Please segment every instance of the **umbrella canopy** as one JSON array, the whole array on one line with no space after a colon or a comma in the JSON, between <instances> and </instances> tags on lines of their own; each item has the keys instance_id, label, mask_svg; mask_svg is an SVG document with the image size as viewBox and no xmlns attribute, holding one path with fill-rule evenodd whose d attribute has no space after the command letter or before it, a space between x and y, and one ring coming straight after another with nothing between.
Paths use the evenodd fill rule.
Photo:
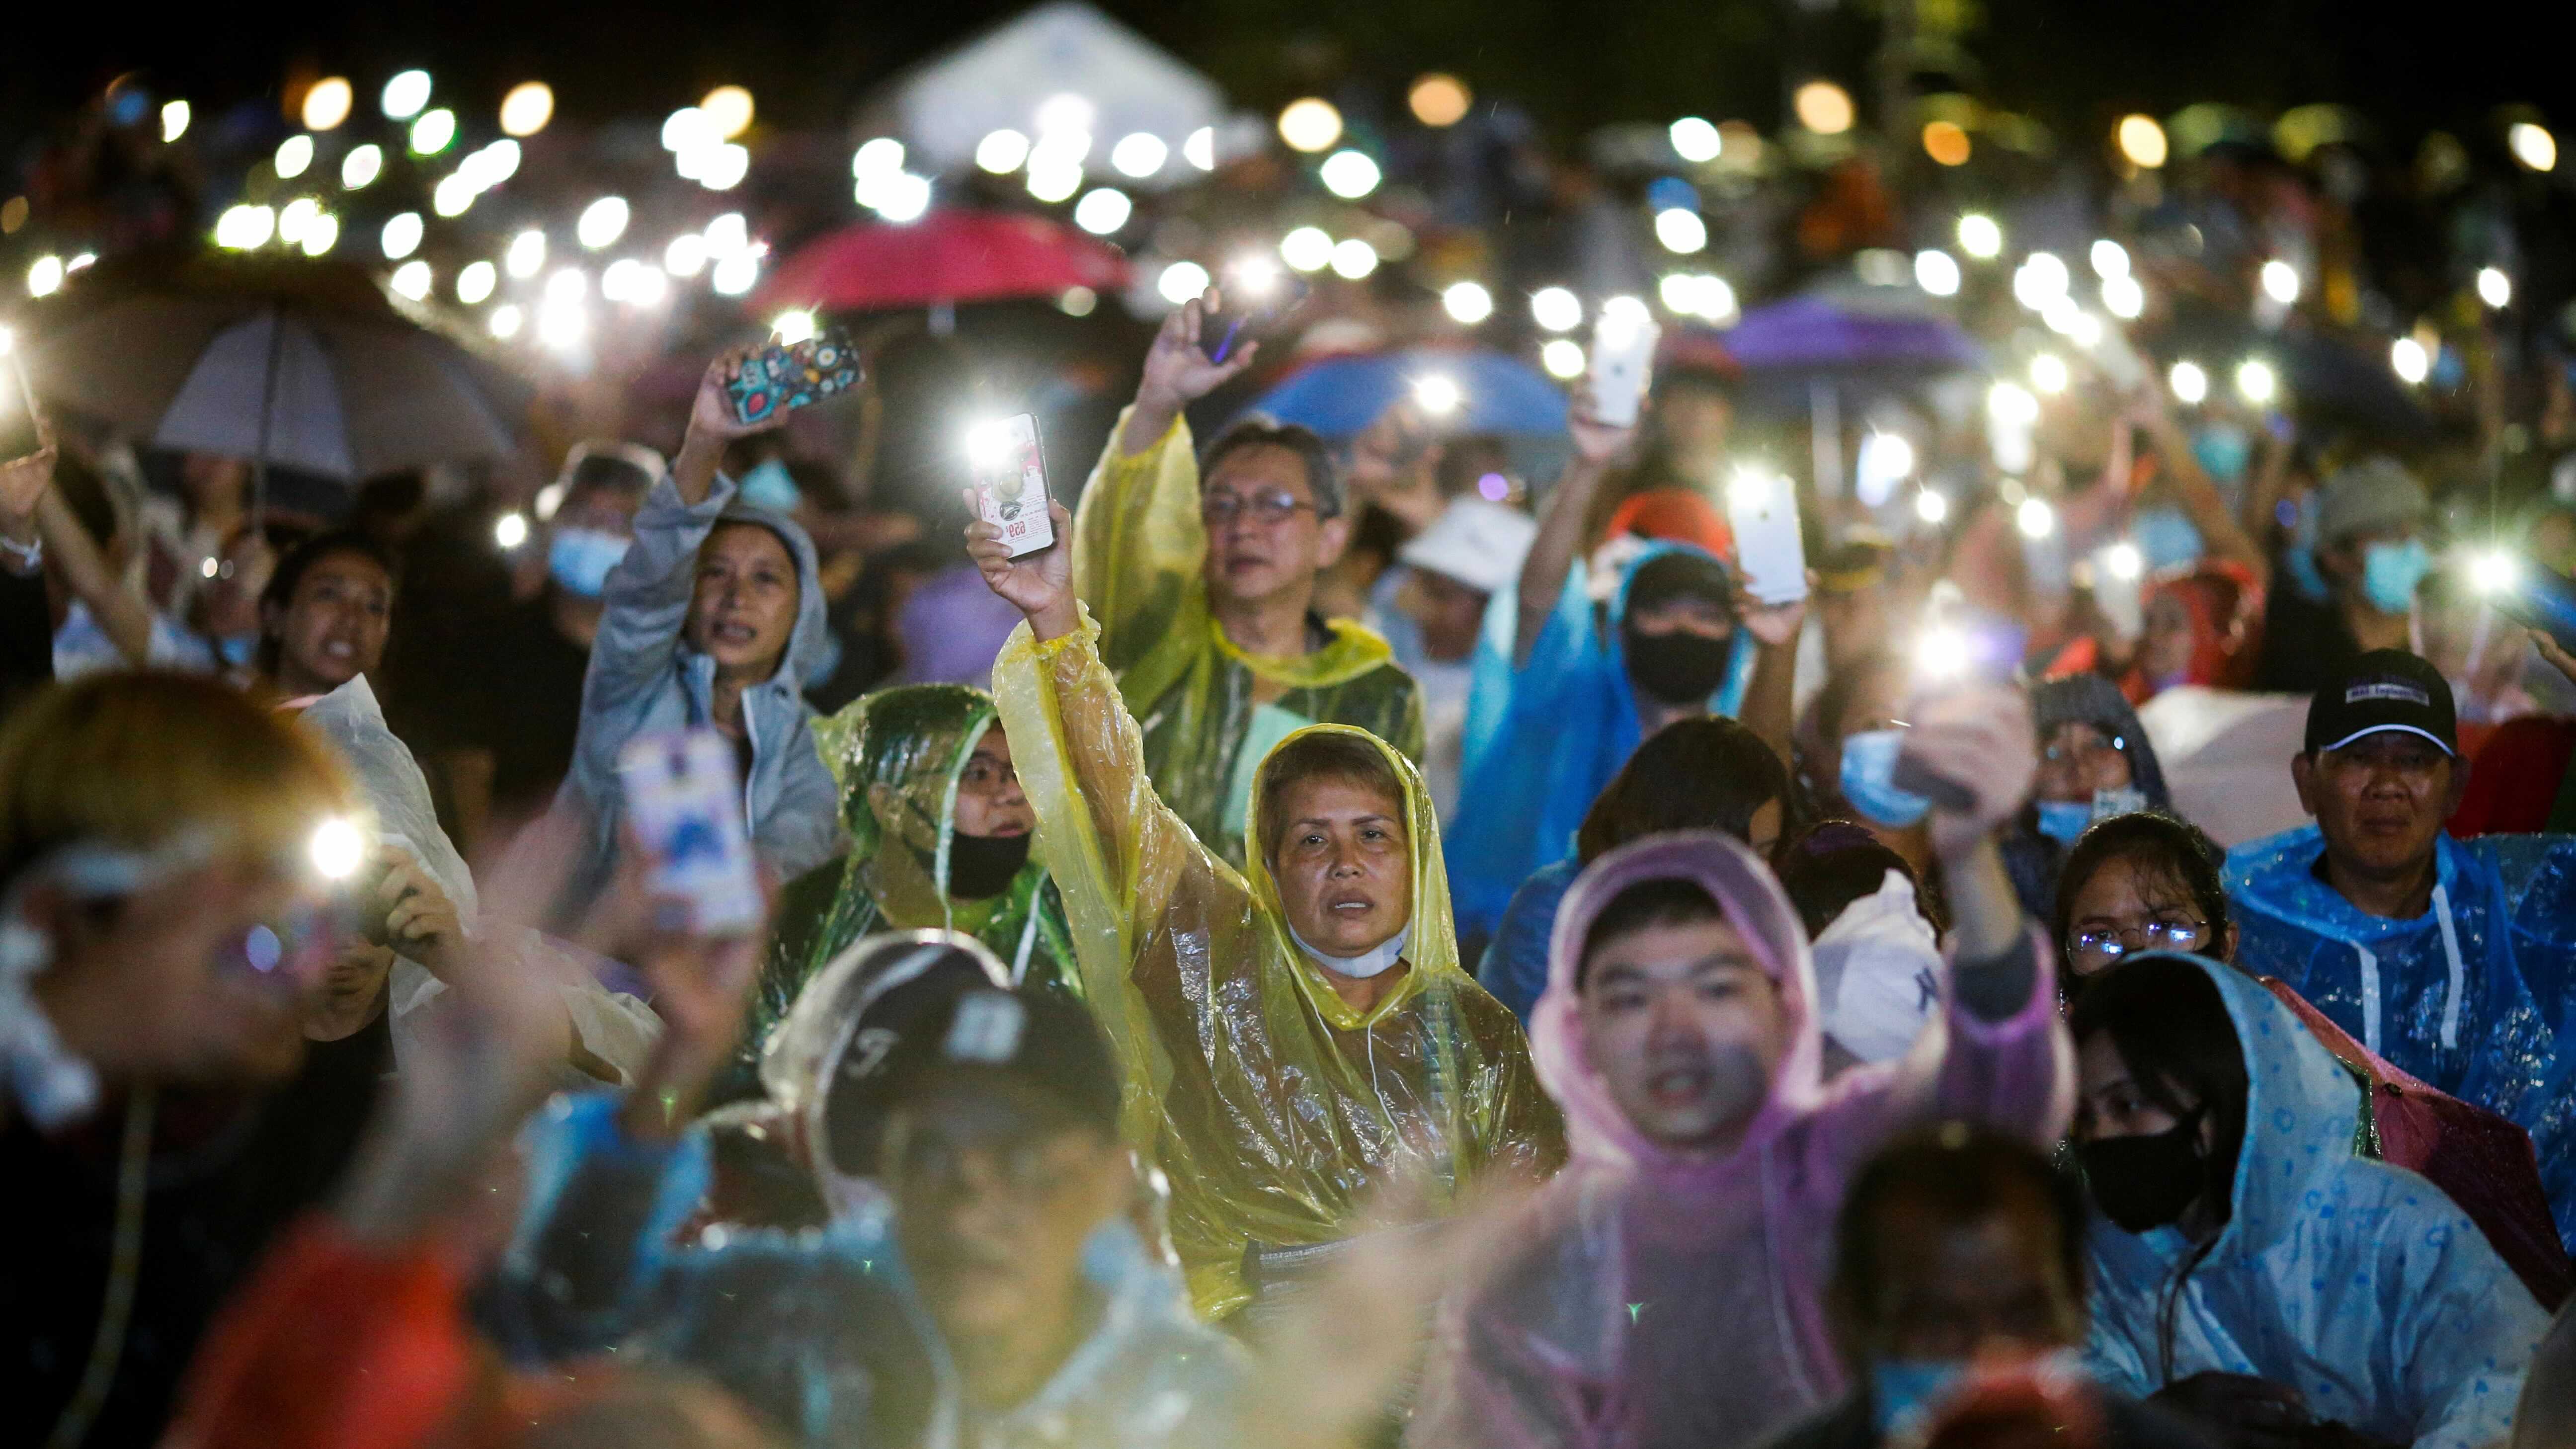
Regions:
<instances>
[{"instance_id":1,"label":"umbrella canopy","mask_svg":"<svg viewBox=\"0 0 2576 1449\"><path fill-rule=\"evenodd\" d=\"M1747 311L1735 326L1723 334L1726 347L1747 371L1755 373L1849 373L1886 375L1925 374L1982 366L1985 355L1974 339L1954 322L1918 311L1848 305L1819 296L1798 296Z\"/></svg>"},{"instance_id":2,"label":"umbrella canopy","mask_svg":"<svg viewBox=\"0 0 2576 1449\"><path fill-rule=\"evenodd\" d=\"M1077 285L1104 292L1124 287L1128 271L1126 259L1115 249L1061 223L1043 217L964 209L937 211L910 223L862 222L834 231L800 248L770 273L753 300L756 309L797 305L835 312L880 310L1016 298L1051 298Z\"/></svg>"},{"instance_id":3,"label":"umbrella canopy","mask_svg":"<svg viewBox=\"0 0 2576 1449\"><path fill-rule=\"evenodd\" d=\"M1458 433L1557 438L1566 430L1568 407L1565 393L1539 370L1515 358L1495 351L1418 348L1400 352L1337 356L1317 361L1296 371L1253 404L1252 411L1303 425L1328 438L1355 437L1424 379L1445 379L1459 390L1458 412L1450 424Z\"/></svg>"},{"instance_id":4,"label":"umbrella canopy","mask_svg":"<svg viewBox=\"0 0 2576 1449\"><path fill-rule=\"evenodd\" d=\"M102 271L36 315L27 347L30 381L40 400L98 417L155 446L224 454L350 481L440 463L495 458L513 451L518 385L454 342L408 320L352 265L209 257Z\"/></svg>"}]
</instances>

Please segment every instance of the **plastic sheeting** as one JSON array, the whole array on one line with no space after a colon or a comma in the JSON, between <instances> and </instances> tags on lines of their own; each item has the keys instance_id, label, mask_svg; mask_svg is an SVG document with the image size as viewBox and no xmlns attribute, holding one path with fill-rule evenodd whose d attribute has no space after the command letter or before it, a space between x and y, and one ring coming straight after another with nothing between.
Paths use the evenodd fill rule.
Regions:
<instances>
[{"instance_id":1,"label":"plastic sheeting","mask_svg":"<svg viewBox=\"0 0 2576 1449\"><path fill-rule=\"evenodd\" d=\"M2548 1319L2470 1221L2432 1184L2410 1172L2354 1155L2351 1143L2361 1095L2352 1077L2263 985L2229 968L2190 957L2217 984L2243 1049L2249 1082L2245 1140L2235 1173L2232 1215L2204 1259L2174 1288L2174 1276L2192 1248L2174 1227L2131 1235L2098 1218L2090 1228L2093 1325L2087 1356L2107 1387L2139 1398L2200 1371L2257 1376L2298 1390L2315 1418L2341 1423L2374 1440L2426 1449L2469 1449L2504 1439L2524 1367ZM2159 1322L2171 1312L2172 1362L2159 1345Z\"/></svg>"},{"instance_id":2,"label":"plastic sheeting","mask_svg":"<svg viewBox=\"0 0 2576 1449\"><path fill-rule=\"evenodd\" d=\"M2176 812L2204 830L2221 846L2230 847L2299 827L2308 819L2297 798L2289 761L2304 750L2305 719L2310 699L2306 695L2253 694L2181 686L2161 691L2136 710L2162 765Z\"/></svg>"},{"instance_id":3,"label":"plastic sheeting","mask_svg":"<svg viewBox=\"0 0 2576 1449\"><path fill-rule=\"evenodd\" d=\"M995 672L1000 709L1071 919L1084 989L1128 1076L1122 1123L1132 1143L1156 1153L1173 1186L1171 1229L1202 1313L1227 1314L1250 1297L1240 1271L1247 1245L1304 1246L1348 1237L1369 1190L1407 1167L1428 1168L1437 1196L1493 1168L1535 1175L1553 1168L1561 1152L1560 1122L1538 1086L1518 1024L1459 967L1436 820L1420 776L1398 751L1356 729L1313 726L1370 740L1403 783L1415 907L1404 978L1365 1016L1351 1008L1289 938L1275 884L1258 858L1241 874L1201 844L1147 781L1142 740L1096 650L1097 626L1087 619L1075 634L1038 646L1023 627L1006 645Z\"/></svg>"},{"instance_id":4,"label":"plastic sheeting","mask_svg":"<svg viewBox=\"0 0 2576 1449\"><path fill-rule=\"evenodd\" d=\"M1574 884L1556 918L1547 989L1533 1017L1534 1055L1547 1090L1565 1109L1573 1162L1526 1207L1526 1220L1494 1238L1510 1250L1441 1307L1430 1375L1407 1443L1421 1449L1563 1449L1609 1445L1707 1449L1750 1444L1844 1392L1844 1371L1828 1337L1822 1301L1833 1221L1848 1179L1882 1142L1905 1127L1949 1117L1981 1122L2042 1146L2055 1142L2071 1106L2071 1050L2058 1021L2048 956L2034 937L2031 997L2011 1019L1989 1023L1952 998L1902 1062L1852 1068L1825 1086L1810 953L1797 915L1767 867L1739 841L1694 831L1633 842L1600 858ZM1588 1059L1574 983L1582 942L1599 913L1630 884L1674 877L1707 889L1779 991L1786 1044L1769 1092L1733 1150L1711 1156L1670 1151L1631 1127Z\"/></svg>"},{"instance_id":5,"label":"plastic sheeting","mask_svg":"<svg viewBox=\"0 0 2576 1449\"><path fill-rule=\"evenodd\" d=\"M1237 649L1210 615L1202 574L1208 543L1199 512L1200 479L1185 420L1145 451L1129 458L1119 452L1128 414L1122 414L1081 498L1075 521L1073 568L1077 594L1100 622L1100 653L1141 729L1146 766L1160 799L1231 865L1244 865L1243 820L1227 811L1257 711L1263 704L1309 722L1355 725L1417 761L1424 750L1424 729L1418 692L1381 637L1353 620L1330 620L1325 647L1294 657L1254 656Z\"/></svg>"}]
</instances>

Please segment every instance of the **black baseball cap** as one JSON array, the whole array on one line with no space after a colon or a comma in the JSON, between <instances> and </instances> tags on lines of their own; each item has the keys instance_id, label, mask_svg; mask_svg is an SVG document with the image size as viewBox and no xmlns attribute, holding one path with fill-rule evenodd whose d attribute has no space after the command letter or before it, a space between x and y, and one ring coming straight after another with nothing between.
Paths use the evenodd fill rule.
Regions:
<instances>
[{"instance_id":1,"label":"black baseball cap","mask_svg":"<svg viewBox=\"0 0 2576 1449\"><path fill-rule=\"evenodd\" d=\"M888 1109L942 1084L981 1081L1017 1090L1011 1094L1055 1125L1088 1127L1109 1135L1116 1134L1121 1100L1121 1077L1100 1031L1084 1003L1054 988L1007 990L980 988L957 993L938 1003L886 1056L881 1081Z\"/></svg>"},{"instance_id":2,"label":"black baseball cap","mask_svg":"<svg viewBox=\"0 0 2576 1449\"><path fill-rule=\"evenodd\" d=\"M2314 694L2306 723L2305 748L2309 754L2342 748L2367 735L2392 731L2412 734L2432 742L2454 758L2458 756L2455 706L2450 686L2439 670L2423 658L2402 650L2388 649L2367 652Z\"/></svg>"}]
</instances>

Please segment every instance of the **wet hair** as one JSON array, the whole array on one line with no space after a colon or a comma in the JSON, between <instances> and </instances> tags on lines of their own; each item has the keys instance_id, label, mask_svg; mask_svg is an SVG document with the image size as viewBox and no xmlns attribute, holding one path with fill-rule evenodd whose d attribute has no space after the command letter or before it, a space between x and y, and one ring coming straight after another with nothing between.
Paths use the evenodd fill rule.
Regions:
<instances>
[{"instance_id":1,"label":"wet hair","mask_svg":"<svg viewBox=\"0 0 2576 1449\"><path fill-rule=\"evenodd\" d=\"M350 527L318 533L296 544L280 558L259 600L263 621L256 661L257 670L264 676L276 677L283 641L266 626L265 615L272 606L281 611L289 608L304 576L323 561L336 555L352 555L372 561L385 572L393 594L399 596L400 568L394 552L373 536Z\"/></svg>"},{"instance_id":2,"label":"wet hair","mask_svg":"<svg viewBox=\"0 0 2576 1449\"><path fill-rule=\"evenodd\" d=\"M1666 877L1635 882L1611 898L1587 926L1576 971L1575 986L1579 992L1585 982L1592 957L1610 942L1621 937L1658 926L1682 926L1725 920L1724 912L1715 899L1698 882L1678 877Z\"/></svg>"},{"instance_id":3,"label":"wet hair","mask_svg":"<svg viewBox=\"0 0 2576 1449\"><path fill-rule=\"evenodd\" d=\"M2213 943L2230 922L2229 903L2223 876L2224 852L2203 830L2173 815L2150 811L2115 816L2089 827L2071 848L2060 870L2051 923L2054 937L2062 949L2070 941L2076 897L2100 868L2113 860L2125 860L2155 876L2159 881L2179 886L2190 897L2194 910L2209 924Z\"/></svg>"},{"instance_id":4,"label":"wet hair","mask_svg":"<svg viewBox=\"0 0 2576 1449\"><path fill-rule=\"evenodd\" d=\"M1222 459L1237 451L1258 446L1277 446L1296 453L1303 467L1319 520L1333 518L1344 512L1345 498L1329 446L1311 429L1259 413L1239 418L1221 430L1204 451L1199 465L1202 481L1215 473Z\"/></svg>"},{"instance_id":5,"label":"wet hair","mask_svg":"<svg viewBox=\"0 0 2576 1449\"><path fill-rule=\"evenodd\" d=\"M1775 871L1811 941L1855 902L1876 894L1884 885L1886 872L1894 869L1915 887L1917 910L1939 935L1947 926L1937 895L1904 857L1882 843L1865 828L1846 820L1822 821L1796 836L1785 836L1775 855Z\"/></svg>"},{"instance_id":6,"label":"wet hair","mask_svg":"<svg viewBox=\"0 0 2576 1449\"><path fill-rule=\"evenodd\" d=\"M2213 1149L2204 1160L2203 1194L2222 1221L2231 1211L2235 1169L2245 1135L2250 1084L2241 1043L2218 988L2201 966L2177 954L2152 954L2121 962L2092 980L2070 1008L2070 1031L2078 1045L2106 1031L2142 1099L2179 1118L2195 1110L2207 1111L2214 1125Z\"/></svg>"},{"instance_id":7,"label":"wet hair","mask_svg":"<svg viewBox=\"0 0 2576 1449\"><path fill-rule=\"evenodd\" d=\"M1828 1292L1840 1315L1856 1326L1873 1319L1881 1287L1892 1265L1882 1251L1888 1241L1884 1223L1891 1209L1901 1204L1921 1210L1945 1226L1968 1227L2028 1206L2053 1229L2053 1249L2080 1310L2086 1285L2086 1203L2078 1181L2027 1144L2003 1134L1954 1121L1903 1135L1869 1159L1848 1187L1835 1226L1835 1255Z\"/></svg>"},{"instance_id":8,"label":"wet hair","mask_svg":"<svg viewBox=\"0 0 2576 1449\"><path fill-rule=\"evenodd\" d=\"M1403 782L1378 745L1355 735L1327 732L1307 735L1282 746L1263 764L1258 805L1264 858L1273 861L1287 824L1284 815L1286 793L1292 785L1319 779L1335 780L1380 793L1395 804L1398 817L1404 817L1407 794Z\"/></svg>"},{"instance_id":9,"label":"wet hair","mask_svg":"<svg viewBox=\"0 0 2576 1449\"><path fill-rule=\"evenodd\" d=\"M1642 742L1589 808L1576 836L1578 860L1585 865L1619 845L1647 835L1684 830L1716 830L1749 842L1752 819L1767 802L1779 801L1784 833L1794 822L1788 818L1792 795L1787 771L1771 748L1746 725L1720 716L1686 718L1665 727Z\"/></svg>"}]
</instances>

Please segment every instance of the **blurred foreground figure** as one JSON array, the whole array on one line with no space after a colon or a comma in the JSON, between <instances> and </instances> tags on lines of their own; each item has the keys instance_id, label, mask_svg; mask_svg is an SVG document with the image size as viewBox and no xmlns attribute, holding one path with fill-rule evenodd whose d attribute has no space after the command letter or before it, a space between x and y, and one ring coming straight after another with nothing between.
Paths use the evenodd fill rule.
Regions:
<instances>
[{"instance_id":1,"label":"blurred foreground figure","mask_svg":"<svg viewBox=\"0 0 2576 1449\"><path fill-rule=\"evenodd\" d=\"M1492 1169L1533 1176L1554 1168L1562 1129L1533 1076L1519 1025L1462 970L1450 924L1436 818L1418 772L1390 745L1356 728L1326 724L1297 731L1268 753L1252 782L1249 857L1241 874L1198 840L1147 779L1143 743L1097 650L1098 629L1076 606L1062 545L1012 561L986 523L967 530L987 582L1027 616L995 665L999 705L1072 921L1084 994L1117 1048L1126 1077L1128 1140L1152 1147L1173 1185L1172 1230L1201 1312L1213 1316L1297 1292L1351 1242L1363 1195L1411 1166L1431 1175L1437 1200Z\"/></svg>"},{"instance_id":2,"label":"blurred foreground figure","mask_svg":"<svg viewBox=\"0 0 2576 1449\"><path fill-rule=\"evenodd\" d=\"M2020 913L1990 834L2020 806L2034 769L2028 709L2016 691L1982 691L1935 701L1919 712L1913 748L1927 767L1970 792L1973 810L1935 813L1931 826L1958 915L1942 1015L1901 1062L1852 1069L1825 1087L1809 947L1797 913L1765 865L1738 841L1705 832L1648 837L1601 856L1574 885L1558 917L1548 986L1532 1020L1539 1072L1567 1114L1575 1160L1539 1193L1503 1251L1444 1305L1429 1378L1407 1442L1424 1449L1615 1445L1708 1449L1750 1444L1840 1396L1849 1386L1829 1336L1824 1290L1834 1212L1859 1165L1891 1135L1928 1120L1964 1119L2043 1145L2066 1120L2070 1051L2057 1015L2048 958Z\"/></svg>"}]
</instances>

